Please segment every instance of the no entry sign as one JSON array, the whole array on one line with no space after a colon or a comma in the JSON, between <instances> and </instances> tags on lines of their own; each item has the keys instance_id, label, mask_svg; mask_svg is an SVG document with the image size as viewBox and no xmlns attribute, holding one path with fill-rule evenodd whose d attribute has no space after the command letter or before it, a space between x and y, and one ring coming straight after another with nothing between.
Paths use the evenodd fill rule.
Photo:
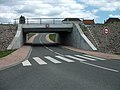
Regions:
<instances>
[{"instance_id":1,"label":"no entry sign","mask_svg":"<svg viewBox=\"0 0 120 90\"><path fill-rule=\"evenodd\" d=\"M49 24L46 24L45 27L48 28L49 28Z\"/></svg>"},{"instance_id":2,"label":"no entry sign","mask_svg":"<svg viewBox=\"0 0 120 90\"><path fill-rule=\"evenodd\" d=\"M109 34L109 29L108 28L104 28L104 34L107 35Z\"/></svg>"}]
</instances>

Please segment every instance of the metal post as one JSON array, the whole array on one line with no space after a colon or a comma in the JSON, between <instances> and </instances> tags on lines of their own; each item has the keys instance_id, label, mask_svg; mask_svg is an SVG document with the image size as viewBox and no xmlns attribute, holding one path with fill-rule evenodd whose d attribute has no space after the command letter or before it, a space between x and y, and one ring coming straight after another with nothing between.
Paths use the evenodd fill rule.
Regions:
<instances>
[{"instance_id":1,"label":"metal post","mask_svg":"<svg viewBox=\"0 0 120 90\"><path fill-rule=\"evenodd\" d=\"M40 24L42 24L41 19L40 17Z\"/></svg>"},{"instance_id":2,"label":"metal post","mask_svg":"<svg viewBox=\"0 0 120 90\"><path fill-rule=\"evenodd\" d=\"M55 19L53 17L53 24L55 24Z\"/></svg>"},{"instance_id":3,"label":"metal post","mask_svg":"<svg viewBox=\"0 0 120 90\"><path fill-rule=\"evenodd\" d=\"M105 49L106 54L107 52L107 36L106 34L105 40L106 44Z\"/></svg>"},{"instance_id":4,"label":"metal post","mask_svg":"<svg viewBox=\"0 0 120 90\"><path fill-rule=\"evenodd\" d=\"M14 24L16 24L16 19L14 19Z\"/></svg>"},{"instance_id":5,"label":"metal post","mask_svg":"<svg viewBox=\"0 0 120 90\"><path fill-rule=\"evenodd\" d=\"M28 23L28 18L27 20L27 25Z\"/></svg>"}]
</instances>

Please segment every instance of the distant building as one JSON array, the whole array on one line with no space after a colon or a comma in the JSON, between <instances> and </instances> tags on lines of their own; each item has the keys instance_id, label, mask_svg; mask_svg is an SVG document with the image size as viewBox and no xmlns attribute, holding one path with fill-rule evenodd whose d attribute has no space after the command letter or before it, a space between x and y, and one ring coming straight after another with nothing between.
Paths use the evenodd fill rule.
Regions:
<instances>
[{"instance_id":1,"label":"distant building","mask_svg":"<svg viewBox=\"0 0 120 90\"><path fill-rule=\"evenodd\" d=\"M86 25L91 25L95 24L94 19L92 20L83 20L83 23Z\"/></svg>"},{"instance_id":2,"label":"distant building","mask_svg":"<svg viewBox=\"0 0 120 90\"><path fill-rule=\"evenodd\" d=\"M108 23L119 22L120 22L120 19L118 18L110 18L104 22L105 24Z\"/></svg>"},{"instance_id":3,"label":"distant building","mask_svg":"<svg viewBox=\"0 0 120 90\"><path fill-rule=\"evenodd\" d=\"M80 22L82 21L78 18L66 18L62 21L63 23L70 22Z\"/></svg>"},{"instance_id":4,"label":"distant building","mask_svg":"<svg viewBox=\"0 0 120 90\"><path fill-rule=\"evenodd\" d=\"M62 21L82 21L78 18L66 18Z\"/></svg>"}]
</instances>

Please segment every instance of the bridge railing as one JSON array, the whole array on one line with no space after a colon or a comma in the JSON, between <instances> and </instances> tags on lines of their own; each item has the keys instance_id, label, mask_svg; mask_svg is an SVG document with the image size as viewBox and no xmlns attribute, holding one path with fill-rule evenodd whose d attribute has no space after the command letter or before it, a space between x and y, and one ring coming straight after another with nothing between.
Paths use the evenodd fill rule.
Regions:
<instances>
[{"instance_id":1,"label":"bridge railing","mask_svg":"<svg viewBox=\"0 0 120 90\"><path fill-rule=\"evenodd\" d=\"M69 20L65 21L62 21L66 18L25 18L25 23L28 24L47 24L45 23L50 24L61 24L59 23L63 24L62 23L66 24L70 24L71 22ZM15 19L14 20L14 24L18 24L19 22L19 18ZM83 18L78 18L82 21L83 21Z\"/></svg>"}]
</instances>

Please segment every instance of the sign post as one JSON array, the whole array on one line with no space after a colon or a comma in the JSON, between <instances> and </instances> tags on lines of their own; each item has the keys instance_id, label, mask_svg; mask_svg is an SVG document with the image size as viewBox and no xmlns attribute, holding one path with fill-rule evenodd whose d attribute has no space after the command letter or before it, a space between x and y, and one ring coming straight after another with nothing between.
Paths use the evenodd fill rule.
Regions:
<instances>
[{"instance_id":1,"label":"sign post","mask_svg":"<svg viewBox=\"0 0 120 90\"><path fill-rule=\"evenodd\" d=\"M108 28L104 28L103 30L106 37L105 38L106 41L105 52L107 52L107 36L109 33L109 29Z\"/></svg>"}]
</instances>

